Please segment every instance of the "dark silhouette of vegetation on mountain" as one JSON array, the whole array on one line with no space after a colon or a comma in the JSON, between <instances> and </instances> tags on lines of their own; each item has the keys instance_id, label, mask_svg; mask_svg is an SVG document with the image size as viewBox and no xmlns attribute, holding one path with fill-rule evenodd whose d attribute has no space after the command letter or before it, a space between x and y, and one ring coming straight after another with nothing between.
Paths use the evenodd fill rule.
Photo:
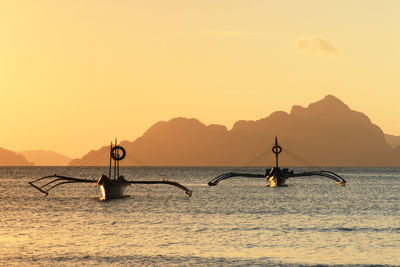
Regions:
<instances>
[{"instance_id":1,"label":"dark silhouette of vegetation on mountain","mask_svg":"<svg viewBox=\"0 0 400 267\"><path fill-rule=\"evenodd\" d=\"M25 157L14 152L3 148L0 148L0 166L34 166L34 163L28 161Z\"/></svg>"},{"instance_id":2,"label":"dark silhouette of vegetation on mountain","mask_svg":"<svg viewBox=\"0 0 400 267\"><path fill-rule=\"evenodd\" d=\"M51 151L38 150L35 150L31 151L25 151L17 152L20 154L24 156L28 161L32 162L37 166L67 166L72 159L68 157L58 153Z\"/></svg>"},{"instance_id":3,"label":"dark silhouette of vegetation on mountain","mask_svg":"<svg viewBox=\"0 0 400 267\"><path fill-rule=\"evenodd\" d=\"M255 121L237 121L231 130L221 125L205 125L196 119L176 118L167 122L163 121L156 123L146 131L143 135L132 142L125 141L121 143L127 150L127 157L123 165L174 166L241 166L245 164L256 166L269 166L273 164L271 149L274 138L277 134L284 149L280 161L283 166L305 166L309 165L324 166L400 166L400 149L393 149L388 143L382 130L370 121L368 117L362 113L352 110L340 100L334 96L328 95L324 99L311 104L307 107L293 106L290 113L279 111L273 113L269 116ZM82 158L73 160L70 165L108 165L108 147L104 147L99 150L90 152ZM265 151L266 156L250 161Z\"/></svg>"}]
</instances>

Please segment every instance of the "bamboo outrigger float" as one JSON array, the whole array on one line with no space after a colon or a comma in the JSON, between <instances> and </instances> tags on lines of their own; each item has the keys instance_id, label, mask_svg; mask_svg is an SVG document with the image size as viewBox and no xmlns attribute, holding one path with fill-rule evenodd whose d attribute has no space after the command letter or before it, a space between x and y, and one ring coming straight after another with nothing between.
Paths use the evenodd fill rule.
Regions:
<instances>
[{"instance_id":1,"label":"bamboo outrigger float","mask_svg":"<svg viewBox=\"0 0 400 267\"><path fill-rule=\"evenodd\" d=\"M269 183L268 187L279 187L286 186L285 182L287 179L295 177L318 176L326 177L336 181L339 186L345 186L346 182L342 177L335 173L330 171L321 170L317 171L304 172L298 173L294 173L294 171L286 168L281 169L278 165L278 156L282 151L282 147L278 145L277 137L275 137L275 143L273 147L272 146L272 151L275 155L275 159L276 163L274 168L267 168L265 174L238 173L234 172L225 173L218 176L211 180L208 184L210 186L215 186L221 181L230 178L235 177L239 177L262 178L267 179Z\"/></svg>"},{"instance_id":2,"label":"bamboo outrigger float","mask_svg":"<svg viewBox=\"0 0 400 267\"><path fill-rule=\"evenodd\" d=\"M126 197L124 193L127 187L133 184L165 184L177 187L185 191L189 198L192 194L192 190L176 182L166 180L158 181L136 181L126 180L123 176L119 174L119 161L125 158L126 154L125 149L121 146L111 144L110 153L110 157L109 172L108 176L103 174L98 180L94 179L89 179L77 178L59 175L56 174L42 177L33 181L30 181L29 184L47 196L52 189L63 184L78 183L92 183L96 184L100 187L101 195L101 200L106 200Z\"/></svg>"}]
</instances>

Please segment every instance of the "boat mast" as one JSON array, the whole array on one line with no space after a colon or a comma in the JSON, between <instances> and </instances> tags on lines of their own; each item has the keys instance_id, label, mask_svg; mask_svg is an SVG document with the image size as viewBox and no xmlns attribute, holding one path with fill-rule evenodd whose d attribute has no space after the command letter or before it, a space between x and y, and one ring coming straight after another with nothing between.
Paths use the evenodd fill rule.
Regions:
<instances>
[{"instance_id":1,"label":"boat mast","mask_svg":"<svg viewBox=\"0 0 400 267\"><path fill-rule=\"evenodd\" d=\"M117 174L116 178L120 177L119 176L119 161L116 160L117 168ZM115 144L117 147L117 139L116 137ZM118 152L119 154L119 149Z\"/></svg>"},{"instance_id":2,"label":"boat mast","mask_svg":"<svg viewBox=\"0 0 400 267\"><path fill-rule=\"evenodd\" d=\"M276 160L276 168L280 168L278 166L278 157L279 153L283 152L282 151L282 147L278 145L277 135L275 138L275 144L272 148L272 152L275 154Z\"/></svg>"},{"instance_id":3,"label":"boat mast","mask_svg":"<svg viewBox=\"0 0 400 267\"><path fill-rule=\"evenodd\" d=\"M109 177L111 180L111 175L112 161L112 156L110 152L109 170ZM112 151L113 145L111 141L110 150L111 151Z\"/></svg>"},{"instance_id":4,"label":"boat mast","mask_svg":"<svg viewBox=\"0 0 400 267\"><path fill-rule=\"evenodd\" d=\"M117 160L114 159L114 179L116 179L116 175L117 165ZM117 137L115 140L115 146L117 146Z\"/></svg>"}]
</instances>

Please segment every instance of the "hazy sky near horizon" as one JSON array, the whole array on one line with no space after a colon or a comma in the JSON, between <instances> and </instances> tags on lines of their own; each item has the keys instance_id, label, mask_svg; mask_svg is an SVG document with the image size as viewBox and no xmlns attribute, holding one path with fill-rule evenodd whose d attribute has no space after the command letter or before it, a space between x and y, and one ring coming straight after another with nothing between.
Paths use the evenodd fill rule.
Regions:
<instances>
[{"instance_id":1,"label":"hazy sky near horizon","mask_svg":"<svg viewBox=\"0 0 400 267\"><path fill-rule=\"evenodd\" d=\"M262 118L277 110L289 112L293 105L307 106L329 94L335 95L353 109L363 112L386 133L400 135L400 15L400 1L340 0L330 1L310 0L298 1L226 0L170 1L86 0L5 0L0 2L0 84L1 96L0 115L2 127L0 134L0 147L16 151L40 149L53 150L71 157L79 157L91 150L107 144L115 138L132 141L143 134L146 129L158 121L179 117L194 117L206 124L222 124L230 128L237 119L254 120Z\"/></svg>"}]
</instances>

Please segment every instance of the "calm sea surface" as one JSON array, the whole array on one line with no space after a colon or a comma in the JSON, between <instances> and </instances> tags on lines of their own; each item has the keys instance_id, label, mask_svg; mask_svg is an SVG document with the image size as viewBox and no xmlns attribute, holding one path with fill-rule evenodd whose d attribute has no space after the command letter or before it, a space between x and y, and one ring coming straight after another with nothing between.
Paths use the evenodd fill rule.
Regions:
<instances>
[{"instance_id":1,"label":"calm sea surface","mask_svg":"<svg viewBox=\"0 0 400 267\"><path fill-rule=\"evenodd\" d=\"M98 201L99 189L93 184L64 185L55 189L46 197L27 183L31 180L54 173L85 178L99 178L108 168L66 167L59 168L41 167L0 168L0 266L109 266L191 266L195 265L220 266L245 265L249 266L350 265L400 265L400 168L329 168L345 178L348 183L344 189L328 178L296 178L287 180L288 188L268 188L264 179L234 178L220 182L218 186L210 187L206 183L217 175L231 170L264 173L262 168L208 168L140 167L122 168L121 172L129 179L166 179L179 182L193 190L193 196L189 199L182 190L166 185L132 185L127 193L132 197L104 202Z\"/></svg>"}]
</instances>

